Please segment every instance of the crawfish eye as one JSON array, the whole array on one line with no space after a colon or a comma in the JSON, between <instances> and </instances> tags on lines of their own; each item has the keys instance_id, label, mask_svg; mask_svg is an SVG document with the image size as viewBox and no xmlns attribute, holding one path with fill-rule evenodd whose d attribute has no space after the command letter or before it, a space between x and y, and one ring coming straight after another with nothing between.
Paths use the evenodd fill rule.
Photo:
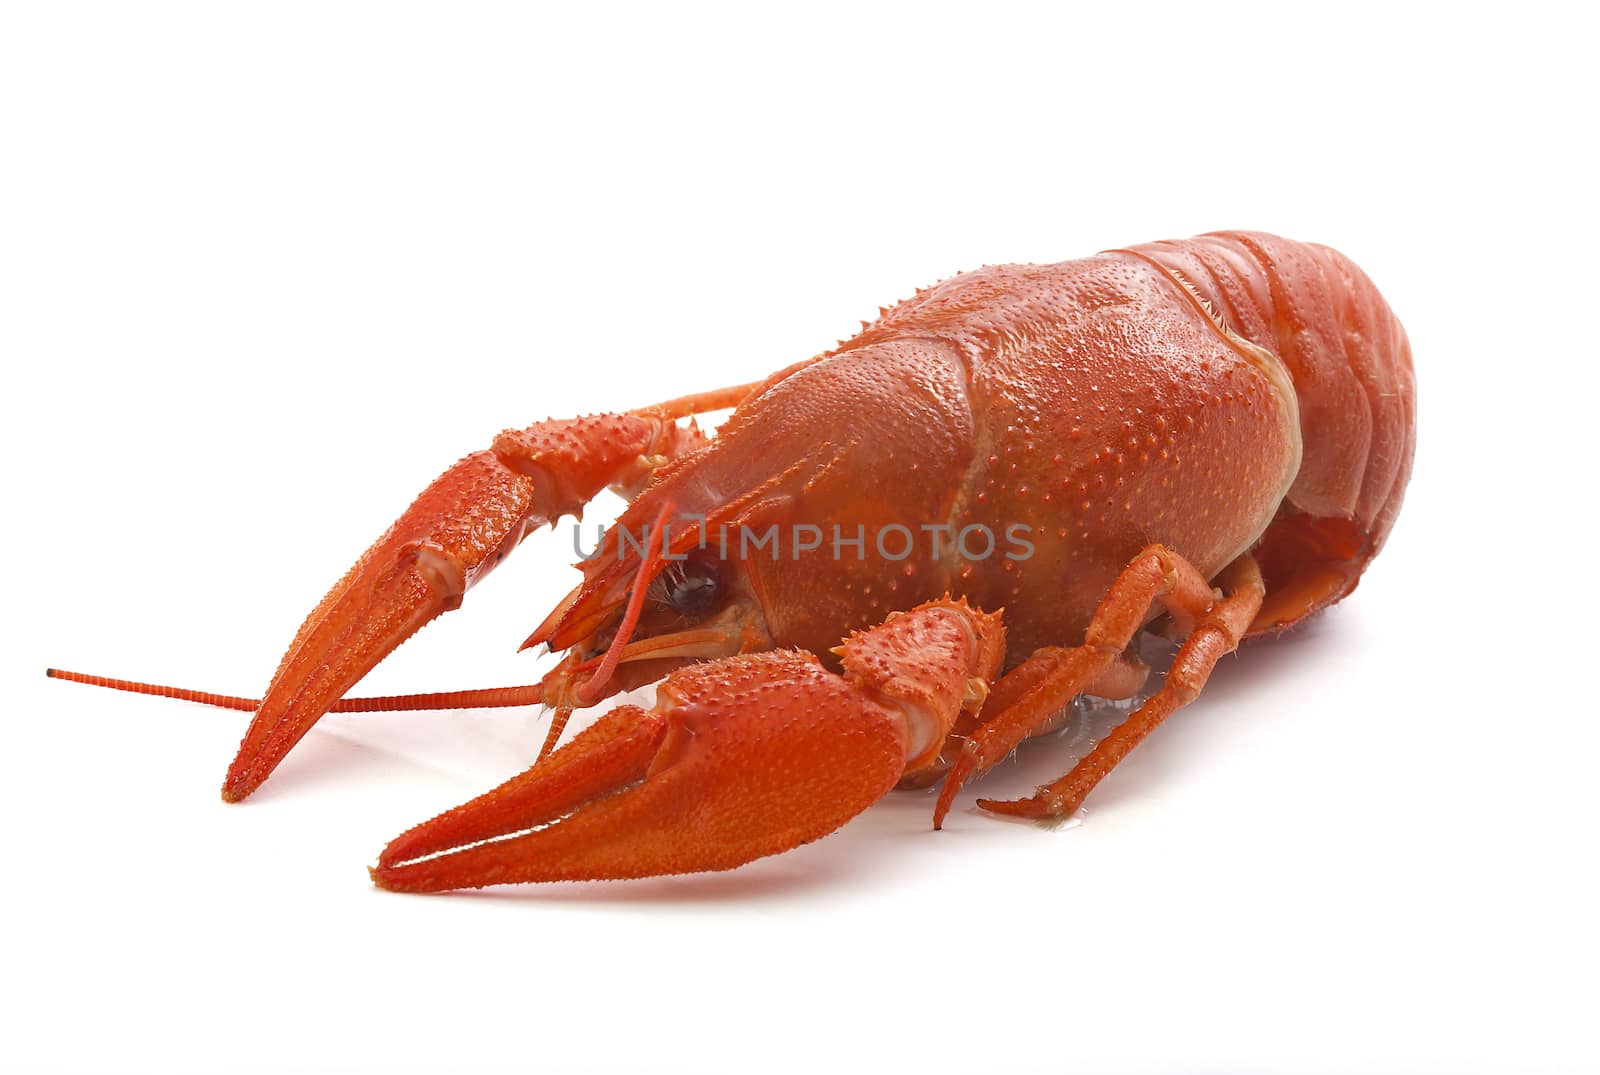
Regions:
<instances>
[{"instance_id":1,"label":"crawfish eye","mask_svg":"<svg viewBox=\"0 0 1600 1075\"><path fill-rule=\"evenodd\" d=\"M722 563L716 557L695 553L672 567L663 578L662 599L672 610L687 617L699 617L711 612L723 598Z\"/></svg>"}]
</instances>

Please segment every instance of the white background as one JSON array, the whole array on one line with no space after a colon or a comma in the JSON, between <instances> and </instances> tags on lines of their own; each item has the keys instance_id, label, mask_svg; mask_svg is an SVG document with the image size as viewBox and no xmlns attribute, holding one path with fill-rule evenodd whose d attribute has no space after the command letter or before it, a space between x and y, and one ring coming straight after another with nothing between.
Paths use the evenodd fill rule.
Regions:
<instances>
[{"instance_id":1,"label":"white background","mask_svg":"<svg viewBox=\"0 0 1600 1075\"><path fill-rule=\"evenodd\" d=\"M0 350L4 363L6 628L0 1065L10 1070L888 1071L1595 1070L1597 733L1589 650L1595 368L1594 84L1583 33L1528 3L1488 20L1463 7L1415 18L1396 6L1005 7L594 8L9 5L0 29ZM46 681L46 664L242 693L261 689L303 613L429 479L502 428L748 380L825 348L913 288L988 262L1060 260L1123 244L1229 227L1258 228L1337 245L1373 275L1411 331L1420 386L1421 434L1411 492L1391 543L1351 600L1289 638L1225 661L1208 691L1103 784L1081 825L1054 830L978 816L966 794L944 833L929 832L929 798L897 794L830 839L726 875L419 899L374 891L363 870L390 836L523 768L544 732L532 713L329 718L247 805L225 808L216 792L245 716ZM368 678L363 693L529 682L540 667L514 647L576 577L565 535L536 537L496 577ZM1049 741L992 773L985 792L1018 794L1065 768Z\"/></svg>"}]
</instances>

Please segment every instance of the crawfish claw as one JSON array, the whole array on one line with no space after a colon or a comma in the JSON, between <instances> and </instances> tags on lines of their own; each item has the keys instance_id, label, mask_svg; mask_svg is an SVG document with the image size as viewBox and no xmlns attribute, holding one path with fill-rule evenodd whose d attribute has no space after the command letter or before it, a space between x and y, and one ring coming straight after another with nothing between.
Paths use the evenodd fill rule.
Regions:
<instances>
[{"instance_id":1,"label":"crawfish claw","mask_svg":"<svg viewBox=\"0 0 1600 1075\"><path fill-rule=\"evenodd\" d=\"M381 888L419 892L533 881L618 879L727 869L799 846L834 831L891 790L910 764L926 764L961 710L977 704L1004 651L1000 621L945 598L891 619L878 627L853 635L838 649L844 673L835 675L809 653L782 650L735 656L678 669L659 686L653 710L621 705L556 752L494 791L405 833L386 848L371 876Z\"/></svg>"},{"instance_id":2,"label":"crawfish claw","mask_svg":"<svg viewBox=\"0 0 1600 1075\"><path fill-rule=\"evenodd\" d=\"M832 832L889 791L900 777L906 757L906 725L894 711L870 699L808 655L776 650L681 669L660 686L654 711L621 705L563 747L501 787L406 833L387 846L371 876L378 886L397 891L425 892L514 882L615 879L726 869L798 846Z\"/></svg>"},{"instance_id":3,"label":"crawfish claw","mask_svg":"<svg viewBox=\"0 0 1600 1075\"><path fill-rule=\"evenodd\" d=\"M306 619L282 660L228 772L222 791L224 800L237 801L254 792L316 721L379 661L433 618L460 605L464 592L512 549L534 523L535 487L531 478L510 468L494 451L483 451L465 458L439 477L351 569Z\"/></svg>"},{"instance_id":4,"label":"crawfish claw","mask_svg":"<svg viewBox=\"0 0 1600 1075\"><path fill-rule=\"evenodd\" d=\"M283 658L229 770L223 789L224 800L239 801L257 788L323 714L384 657L433 618L460 605L464 592L490 571L532 530L565 514L575 514L603 488L637 486L659 463L704 441L700 432L648 415L604 414L575 419L551 420L498 436L493 448L467 456L434 481L340 581L308 617Z\"/></svg>"}]
</instances>

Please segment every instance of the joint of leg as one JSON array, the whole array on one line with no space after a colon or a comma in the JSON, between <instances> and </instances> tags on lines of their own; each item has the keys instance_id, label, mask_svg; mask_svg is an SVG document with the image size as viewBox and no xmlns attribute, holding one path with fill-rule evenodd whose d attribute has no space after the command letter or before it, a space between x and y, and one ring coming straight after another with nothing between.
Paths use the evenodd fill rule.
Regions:
<instances>
[{"instance_id":1,"label":"joint of leg","mask_svg":"<svg viewBox=\"0 0 1600 1075\"><path fill-rule=\"evenodd\" d=\"M453 610L461 604L463 596L470 583L468 573L457 559L444 550L432 544L422 543L413 548L417 569L433 591L438 594L446 610Z\"/></svg>"},{"instance_id":2,"label":"joint of leg","mask_svg":"<svg viewBox=\"0 0 1600 1075\"><path fill-rule=\"evenodd\" d=\"M1200 688L1191 681L1189 677L1181 672L1176 672L1163 687L1169 692L1175 703L1174 708L1181 708L1192 702L1200 694Z\"/></svg>"},{"instance_id":3,"label":"joint of leg","mask_svg":"<svg viewBox=\"0 0 1600 1075\"><path fill-rule=\"evenodd\" d=\"M1068 796L1060 792L1051 791L1048 787L1041 787L1038 791L1038 797L1044 813L1051 817L1061 817L1069 813L1071 808Z\"/></svg>"},{"instance_id":4,"label":"joint of leg","mask_svg":"<svg viewBox=\"0 0 1600 1075\"><path fill-rule=\"evenodd\" d=\"M1213 630L1221 636L1226 647L1225 652L1232 652L1237 649L1239 642L1239 637L1223 617L1214 615L1207 618L1195 628L1195 633L1204 630Z\"/></svg>"}]
</instances>

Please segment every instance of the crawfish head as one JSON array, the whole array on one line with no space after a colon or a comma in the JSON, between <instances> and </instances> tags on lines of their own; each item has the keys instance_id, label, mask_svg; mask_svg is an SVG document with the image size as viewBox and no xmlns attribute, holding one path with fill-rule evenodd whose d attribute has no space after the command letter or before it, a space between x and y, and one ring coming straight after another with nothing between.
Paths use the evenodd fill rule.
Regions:
<instances>
[{"instance_id":1,"label":"crawfish head","mask_svg":"<svg viewBox=\"0 0 1600 1075\"><path fill-rule=\"evenodd\" d=\"M528 639L569 655L545 682L547 702L584 701L651 682L686 662L783 646L825 655L849 631L872 626L890 612L950 589L952 564L927 554L925 524L947 520L960 502L959 476L971 463L973 439L961 364L948 346L928 341L898 341L868 346L801 368L743 404L710 445L667 466L619 518L582 568L585 577ZM620 645L604 681L597 677L610 650Z\"/></svg>"}]
</instances>

